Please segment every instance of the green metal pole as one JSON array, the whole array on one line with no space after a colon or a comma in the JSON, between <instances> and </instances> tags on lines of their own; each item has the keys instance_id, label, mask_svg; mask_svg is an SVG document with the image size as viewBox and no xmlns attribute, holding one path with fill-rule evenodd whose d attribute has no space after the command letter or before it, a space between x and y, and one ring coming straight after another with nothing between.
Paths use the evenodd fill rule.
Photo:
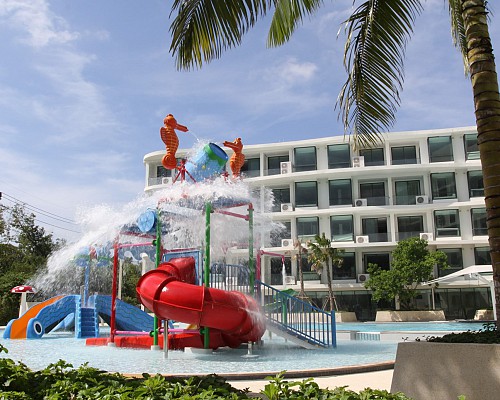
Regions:
<instances>
[{"instance_id":1,"label":"green metal pole","mask_svg":"<svg viewBox=\"0 0 500 400\"><path fill-rule=\"evenodd\" d=\"M210 202L207 202L205 206L205 220L206 224L205 229L205 246L204 269L204 285L206 289L210 286L210 226L211 220L212 206ZM209 328L204 326L204 348L207 349L209 348Z\"/></svg>"},{"instance_id":2,"label":"green metal pole","mask_svg":"<svg viewBox=\"0 0 500 400\"><path fill-rule=\"evenodd\" d=\"M253 250L254 244L253 235L254 237L253 216L254 211L252 203L250 202L248 212L249 212L248 216L249 220L249 270L250 274L249 278L250 290L250 294L252 295L254 294L255 278L255 262Z\"/></svg>"},{"instance_id":3,"label":"green metal pole","mask_svg":"<svg viewBox=\"0 0 500 400\"><path fill-rule=\"evenodd\" d=\"M156 237L155 241L156 253L156 267L157 269L161 261L161 211L157 209L156 214ZM154 346L158 346L158 318L155 313L154 318L153 343Z\"/></svg>"}]
</instances>

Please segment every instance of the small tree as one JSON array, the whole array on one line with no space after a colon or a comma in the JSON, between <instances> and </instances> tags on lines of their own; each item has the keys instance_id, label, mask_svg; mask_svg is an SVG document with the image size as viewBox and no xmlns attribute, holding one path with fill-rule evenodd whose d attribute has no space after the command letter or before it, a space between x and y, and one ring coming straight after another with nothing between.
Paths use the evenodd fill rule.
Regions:
<instances>
[{"instance_id":1,"label":"small tree","mask_svg":"<svg viewBox=\"0 0 500 400\"><path fill-rule=\"evenodd\" d=\"M368 270L370 277L365 284L365 287L372 290L372 297L376 302L383 299L391 301L397 297L400 300L402 309L409 309L413 300L417 294L417 288L420 283L428 281L433 278L433 269L435 265L442 269L447 268L447 257L445 253L441 251L436 251L432 252L427 249L428 241L417 238L410 238L399 242L396 248L392 253L392 260L390 270L382 270L378 265L370 264Z\"/></svg>"},{"instance_id":2,"label":"small tree","mask_svg":"<svg viewBox=\"0 0 500 400\"><path fill-rule=\"evenodd\" d=\"M325 237L325 232L320 236L315 234L315 242L308 241L307 245L310 252L308 258L308 259L312 264L312 268L319 272L326 266L328 291L328 297L326 305L325 303L325 309L329 304L330 311L338 311L335 297L333 293L331 265L339 267L342 265L343 259L340 255L343 251L331 247L331 240Z\"/></svg>"}]
</instances>

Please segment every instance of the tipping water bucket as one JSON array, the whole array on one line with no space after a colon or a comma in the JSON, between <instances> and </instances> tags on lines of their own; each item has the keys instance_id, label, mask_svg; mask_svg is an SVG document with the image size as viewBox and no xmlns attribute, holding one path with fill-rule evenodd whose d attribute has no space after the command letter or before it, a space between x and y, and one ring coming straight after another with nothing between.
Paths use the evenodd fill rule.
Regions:
<instances>
[{"instance_id":1,"label":"tipping water bucket","mask_svg":"<svg viewBox=\"0 0 500 400\"><path fill-rule=\"evenodd\" d=\"M213 143L208 143L196 153L194 157L188 161L186 163L185 167L187 172L198 182L211 178L222 173L225 165L228 161L228 157L225 151L217 145ZM187 175L185 179L189 179Z\"/></svg>"}]
</instances>

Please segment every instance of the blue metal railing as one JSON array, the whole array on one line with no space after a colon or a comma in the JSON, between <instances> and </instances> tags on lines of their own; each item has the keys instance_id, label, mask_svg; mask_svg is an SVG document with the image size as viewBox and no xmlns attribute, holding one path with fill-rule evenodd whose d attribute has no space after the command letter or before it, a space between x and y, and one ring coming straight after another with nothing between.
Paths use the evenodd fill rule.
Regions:
<instances>
[{"instance_id":1,"label":"blue metal railing","mask_svg":"<svg viewBox=\"0 0 500 400\"><path fill-rule=\"evenodd\" d=\"M318 346L325 347L336 347L336 329L334 312L327 312L316 307L294 296L290 293L286 291L280 291L264 283L256 280L256 296L260 302L263 310L269 323L277 327L281 330L296 337Z\"/></svg>"}]
</instances>

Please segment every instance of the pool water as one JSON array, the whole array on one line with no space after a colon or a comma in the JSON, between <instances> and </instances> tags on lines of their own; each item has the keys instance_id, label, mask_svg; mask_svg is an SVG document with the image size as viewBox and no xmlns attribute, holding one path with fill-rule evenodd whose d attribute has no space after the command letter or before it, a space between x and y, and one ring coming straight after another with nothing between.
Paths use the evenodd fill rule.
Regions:
<instances>
[{"instance_id":1,"label":"pool water","mask_svg":"<svg viewBox=\"0 0 500 400\"><path fill-rule=\"evenodd\" d=\"M247 348L231 349L223 348L209 354L199 355L181 351L169 351L167 359L162 351L139 350L101 346L86 346L85 340L75 339L72 333L52 333L45 335L42 339L30 340L15 340L3 339L3 332L0 331L0 343L9 350L8 354L0 353L0 357L13 359L19 361L36 370L45 368L48 364L56 362L61 359L77 367L87 362L90 366L108 371L126 373L200 374L217 373L268 372L272 374L285 370L289 371L350 366L395 360L397 341L357 340L337 340L337 348L331 349L306 350L294 345L275 335L271 336L267 334L263 337L264 345L253 349L253 355L258 357L247 357ZM364 332L401 331L438 332L475 330L483 327L483 323L337 323L337 330L352 330Z\"/></svg>"}]
</instances>

